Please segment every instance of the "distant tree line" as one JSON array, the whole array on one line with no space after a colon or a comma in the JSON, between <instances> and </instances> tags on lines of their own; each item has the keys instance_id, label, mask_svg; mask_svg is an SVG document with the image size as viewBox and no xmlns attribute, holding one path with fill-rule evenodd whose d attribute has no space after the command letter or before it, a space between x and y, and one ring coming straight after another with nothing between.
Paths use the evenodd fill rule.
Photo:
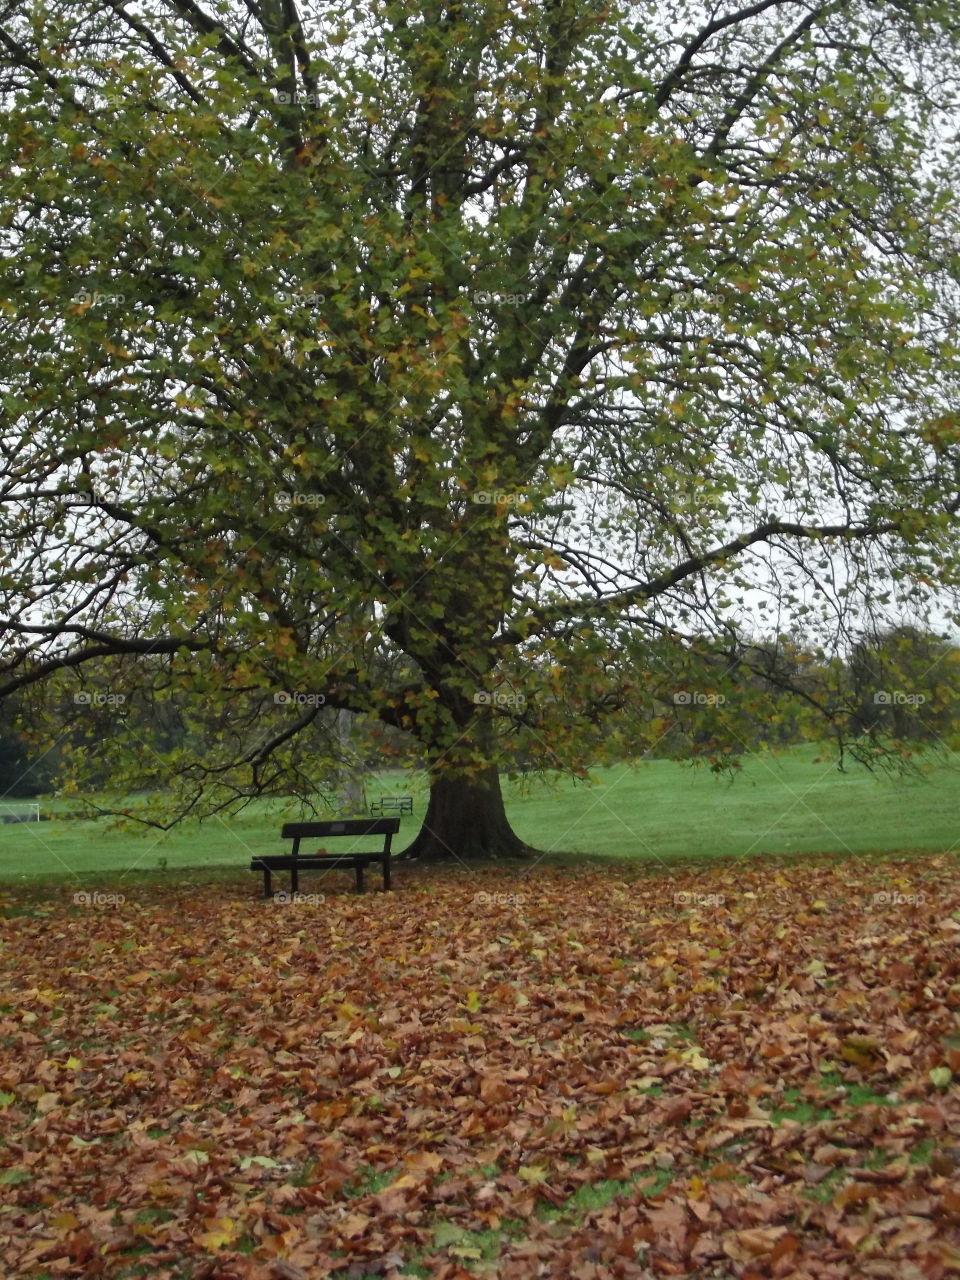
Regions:
<instances>
[{"instance_id":1,"label":"distant tree line","mask_svg":"<svg viewBox=\"0 0 960 1280\"><path fill-rule=\"evenodd\" d=\"M574 671L545 665L534 684L542 690L538 698L516 696L507 670L487 695L502 713L507 772L550 772L560 767L550 745L553 734L575 726L581 746L572 771L583 776L596 764L643 757L699 760L718 770L733 767L746 752L828 740L834 742L840 763L849 755L866 764L907 762L918 748L960 749L958 710L960 648L946 637L903 624L856 638L843 655L825 653L792 636L761 638L730 648L694 637L665 636L661 644L631 654L599 649L595 660ZM254 760L269 717L271 734L288 705L292 717L310 691L272 694L239 689L230 715L179 688L158 695L156 681L133 680L130 667L153 658L128 658L85 668L82 681L69 672L41 691L28 690L0 704L0 798L34 797L62 787L95 791L111 787L114 753L136 743L140 768L133 783L143 793L161 792L185 755L201 756L226 738ZM343 778L390 766L411 767L423 764L414 738L373 720L320 707L299 755L300 785L316 794L336 790ZM288 794L289 778L280 773L264 780L268 793Z\"/></svg>"}]
</instances>

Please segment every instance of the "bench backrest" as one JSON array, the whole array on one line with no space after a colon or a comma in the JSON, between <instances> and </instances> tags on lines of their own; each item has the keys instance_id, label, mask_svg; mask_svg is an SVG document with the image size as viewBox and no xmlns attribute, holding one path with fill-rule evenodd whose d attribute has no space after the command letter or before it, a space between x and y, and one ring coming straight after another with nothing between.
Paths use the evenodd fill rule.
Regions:
<instances>
[{"instance_id":1,"label":"bench backrest","mask_svg":"<svg viewBox=\"0 0 960 1280\"><path fill-rule=\"evenodd\" d=\"M400 828L400 818L380 818L374 819L290 823L284 824L280 838L287 839L311 838L322 836L332 836L391 835L396 834Z\"/></svg>"},{"instance_id":2,"label":"bench backrest","mask_svg":"<svg viewBox=\"0 0 960 1280\"><path fill-rule=\"evenodd\" d=\"M293 858L298 858L301 839L316 837L383 835L383 856L390 855L392 836L399 831L400 818L380 818L372 819L292 823L284 824L280 838L293 840L292 854Z\"/></svg>"}]
</instances>

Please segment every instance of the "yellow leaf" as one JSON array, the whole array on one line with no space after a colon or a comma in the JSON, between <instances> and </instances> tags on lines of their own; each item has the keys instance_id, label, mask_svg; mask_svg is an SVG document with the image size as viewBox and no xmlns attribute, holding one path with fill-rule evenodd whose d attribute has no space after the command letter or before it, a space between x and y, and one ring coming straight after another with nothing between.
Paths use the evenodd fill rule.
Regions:
<instances>
[{"instance_id":1,"label":"yellow leaf","mask_svg":"<svg viewBox=\"0 0 960 1280\"><path fill-rule=\"evenodd\" d=\"M205 1219L208 1230L195 1238L195 1242L207 1250L215 1251L226 1246L236 1238L238 1231L236 1222L229 1218Z\"/></svg>"},{"instance_id":2,"label":"yellow leaf","mask_svg":"<svg viewBox=\"0 0 960 1280\"><path fill-rule=\"evenodd\" d=\"M467 1009L472 1013L479 1012L481 1005L481 1001L479 992L475 990L470 990L467 995L466 1004Z\"/></svg>"},{"instance_id":3,"label":"yellow leaf","mask_svg":"<svg viewBox=\"0 0 960 1280\"><path fill-rule=\"evenodd\" d=\"M699 1048L695 1047L681 1051L680 1056L683 1061L689 1066L696 1070L700 1071L709 1069L712 1064L702 1053Z\"/></svg>"},{"instance_id":4,"label":"yellow leaf","mask_svg":"<svg viewBox=\"0 0 960 1280\"><path fill-rule=\"evenodd\" d=\"M520 1166L518 1169L518 1176L523 1180L532 1184L539 1184L545 1182L549 1175L549 1171L543 1167L529 1166Z\"/></svg>"},{"instance_id":5,"label":"yellow leaf","mask_svg":"<svg viewBox=\"0 0 960 1280\"><path fill-rule=\"evenodd\" d=\"M418 1184L417 1180L409 1174L403 1174L386 1188L387 1191L408 1189L416 1187Z\"/></svg>"},{"instance_id":6,"label":"yellow leaf","mask_svg":"<svg viewBox=\"0 0 960 1280\"><path fill-rule=\"evenodd\" d=\"M428 1151L418 1151L404 1157L404 1163L410 1167L422 1173L438 1172L443 1167L443 1158L434 1152Z\"/></svg>"},{"instance_id":7,"label":"yellow leaf","mask_svg":"<svg viewBox=\"0 0 960 1280\"><path fill-rule=\"evenodd\" d=\"M340 1232L346 1239L361 1236L373 1221L371 1217L358 1213L348 1215L340 1225Z\"/></svg>"}]
</instances>

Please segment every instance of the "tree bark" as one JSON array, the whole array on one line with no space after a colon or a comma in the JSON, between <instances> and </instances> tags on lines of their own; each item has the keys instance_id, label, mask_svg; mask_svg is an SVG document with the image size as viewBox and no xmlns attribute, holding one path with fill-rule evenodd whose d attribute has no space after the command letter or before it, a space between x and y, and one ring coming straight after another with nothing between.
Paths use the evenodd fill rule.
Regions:
<instances>
[{"instance_id":1,"label":"tree bark","mask_svg":"<svg viewBox=\"0 0 960 1280\"><path fill-rule=\"evenodd\" d=\"M491 764L480 776L471 777L437 773L432 776L429 803L420 832L402 856L437 861L455 861L479 858L507 858L531 856L536 851L521 840L512 829L506 815L497 767Z\"/></svg>"},{"instance_id":2,"label":"tree bark","mask_svg":"<svg viewBox=\"0 0 960 1280\"><path fill-rule=\"evenodd\" d=\"M367 807L364 778L358 771L356 764L351 765L349 761L351 728L354 717L352 712L340 708L337 713L337 732L341 755L341 765L339 771L340 804L342 812L359 816L366 815Z\"/></svg>"}]
</instances>

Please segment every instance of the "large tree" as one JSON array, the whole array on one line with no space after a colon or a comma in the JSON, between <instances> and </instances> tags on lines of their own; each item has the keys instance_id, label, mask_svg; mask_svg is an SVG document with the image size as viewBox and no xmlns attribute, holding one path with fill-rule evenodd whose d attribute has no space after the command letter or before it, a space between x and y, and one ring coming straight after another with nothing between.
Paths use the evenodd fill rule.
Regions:
<instances>
[{"instance_id":1,"label":"large tree","mask_svg":"<svg viewBox=\"0 0 960 1280\"><path fill-rule=\"evenodd\" d=\"M519 741L541 764L588 766L598 715L621 703L644 644L681 649L684 635L735 637L738 626L846 616L887 592L900 607L954 582L958 465L953 112L958 28L950 0L759 0L755 3L371 0L345 6L284 0L9 0L0 32L0 90L3 94L0 484L0 694L111 669L129 696L195 697L222 719L220 746L193 759L183 744L154 756L193 812L309 782L307 730L337 708L410 732L431 769L431 799L417 852L519 852L501 803L496 761ZM136 739L117 716L115 740L136 756Z\"/></svg>"}]
</instances>

